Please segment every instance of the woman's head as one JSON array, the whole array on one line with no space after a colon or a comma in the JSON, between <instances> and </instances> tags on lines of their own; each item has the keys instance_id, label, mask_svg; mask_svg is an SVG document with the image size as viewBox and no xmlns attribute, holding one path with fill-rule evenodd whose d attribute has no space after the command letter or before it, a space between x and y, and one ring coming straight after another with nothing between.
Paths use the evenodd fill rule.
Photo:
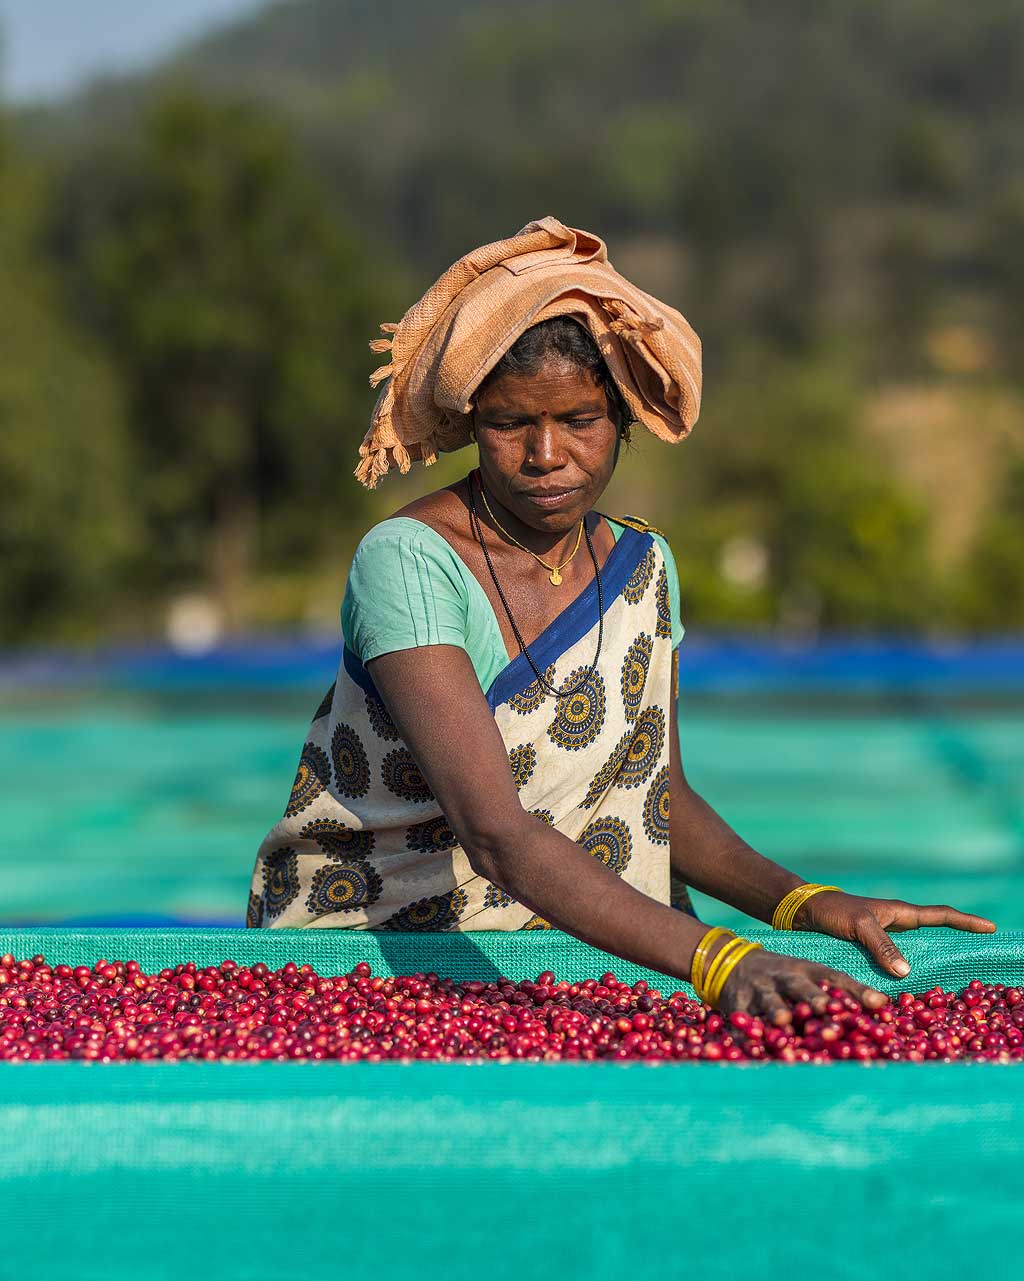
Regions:
<instances>
[{"instance_id":1,"label":"woman's head","mask_svg":"<svg viewBox=\"0 0 1024 1281\"><path fill-rule=\"evenodd\" d=\"M631 415L588 329L569 316L557 316L528 328L481 383L474 397L472 417L484 483L497 500L527 525L555 534L570 529L596 504L614 470L622 438L627 440Z\"/></svg>"},{"instance_id":2,"label":"woman's head","mask_svg":"<svg viewBox=\"0 0 1024 1281\"><path fill-rule=\"evenodd\" d=\"M517 377L521 386L538 374L533 358L574 371L571 378L590 377L600 385L616 427L631 418L661 439L674 443L687 435L699 413L701 385L701 346L698 336L680 312L639 289L613 268L601 238L548 216L525 225L514 236L473 249L448 268L397 324L385 323L370 349L390 356L370 377L371 385L381 387L360 452L357 478L371 489L394 465L404 472L415 462L433 463L439 454L461 448L471 440L474 414L497 386ZM505 351L510 326L532 325L510 353ZM492 371L485 392L480 389L480 371ZM588 334L595 345L587 351Z\"/></svg>"}]
</instances>

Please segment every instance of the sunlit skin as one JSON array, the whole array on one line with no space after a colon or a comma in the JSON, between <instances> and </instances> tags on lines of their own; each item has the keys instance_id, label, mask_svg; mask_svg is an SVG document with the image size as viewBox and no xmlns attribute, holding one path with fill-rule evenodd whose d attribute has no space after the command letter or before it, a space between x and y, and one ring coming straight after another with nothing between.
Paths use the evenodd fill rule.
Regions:
<instances>
[{"instance_id":1,"label":"sunlit skin","mask_svg":"<svg viewBox=\"0 0 1024 1281\"><path fill-rule=\"evenodd\" d=\"M606 393L589 372L562 361L551 360L535 377L508 375L495 379L477 398L473 420L479 452L479 468L488 499L501 524L526 546L548 560L559 562L573 549L579 521L595 508L614 471L619 428L610 416Z\"/></svg>"},{"instance_id":2,"label":"sunlit skin","mask_svg":"<svg viewBox=\"0 0 1024 1281\"><path fill-rule=\"evenodd\" d=\"M585 517L599 565L615 546L611 529L595 510L614 470L620 436L604 391L591 374L561 359L553 359L537 375L497 377L478 397L472 420L487 500L500 525L549 564L562 564L575 545L580 518ZM585 542L562 572L562 585L553 588L548 570L504 537L490 519L477 494L477 509L482 523L490 532L488 551L524 639L528 645L592 582L595 570ZM477 577L494 610L510 659L518 655L518 645L470 523L468 483L464 481L427 495L394 513L424 521L442 534ZM564 500L549 508L534 499L538 490L572 490Z\"/></svg>"},{"instance_id":3,"label":"sunlit skin","mask_svg":"<svg viewBox=\"0 0 1024 1281\"><path fill-rule=\"evenodd\" d=\"M384 654L367 664L371 676L474 869L552 924L599 948L661 972L687 978L694 950L708 926L639 892L574 842L523 809L509 769L507 751L468 656L459 645L434 645ZM473 416L482 480L497 521L520 542L551 564L560 564L574 547L579 520L586 519L599 566L615 545L609 525L594 511L615 469L619 434L604 391L590 373L554 357L536 374L497 377L478 397ZM765 858L740 838L685 779L674 706L670 721L670 853L672 869L689 885L766 922L783 896L805 879ZM807 901L794 926L858 942L888 974L901 977L903 958L887 932L936 924L983 933L996 928L991 922L944 905L924 906L827 891ZM761 950L744 957L725 986L720 1007L756 1013L781 1025L791 1021L791 1005L804 1000L820 1011L827 998L817 985L822 979L845 989L872 1008L884 1004L886 997L838 970ZM547 569L502 535L477 501L489 554L527 645L594 579L594 565L584 545L565 569L561 586L552 586ZM418 499L394 514L422 520L443 535L477 578L494 610L510 659L520 652L470 522L467 480ZM546 505L541 495L562 495Z\"/></svg>"}]
</instances>

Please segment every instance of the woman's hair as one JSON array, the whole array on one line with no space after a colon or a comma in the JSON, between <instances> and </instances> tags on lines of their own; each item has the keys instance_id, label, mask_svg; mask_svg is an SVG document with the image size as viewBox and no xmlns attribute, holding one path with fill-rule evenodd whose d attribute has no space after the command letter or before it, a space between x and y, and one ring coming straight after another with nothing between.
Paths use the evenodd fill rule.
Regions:
<instances>
[{"instance_id":1,"label":"woman's hair","mask_svg":"<svg viewBox=\"0 0 1024 1281\"><path fill-rule=\"evenodd\" d=\"M620 438L628 441L633 417L589 330L573 317L562 315L540 322L526 329L481 382L477 395L493 380L504 375L529 376L538 373L550 356L557 356L579 369L588 371L605 391L612 420L617 423Z\"/></svg>"}]
</instances>

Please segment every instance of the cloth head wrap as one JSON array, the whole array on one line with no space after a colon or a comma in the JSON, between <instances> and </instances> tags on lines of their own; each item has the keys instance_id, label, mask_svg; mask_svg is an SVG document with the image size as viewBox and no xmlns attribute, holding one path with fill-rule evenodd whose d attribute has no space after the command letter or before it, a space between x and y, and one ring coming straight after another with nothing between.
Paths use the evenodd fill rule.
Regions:
<instances>
[{"instance_id":1,"label":"cloth head wrap","mask_svg":"<svg viewBox=\"0 0 1024 1281\"><path fill-rule=\"evenodd\" d=\"M698 417L701 393L701 341L682 314L632 285L610 265L604 241L589 232L569 227L550 216L529 223L512 237L473 250L450 267L398 323L381 324L381 331L392 336L371 341L372 351L391 351L390 361L370 375L371 387L383 382L360 453L356 477L371 489L394 463L404 474L415 460L433 464L439 454L469 444L473 396L482 381L526 329L553 316L568 315L586 325L634 417L661 439L673 444L687 435Z\"/></svg>"}]
</instances>

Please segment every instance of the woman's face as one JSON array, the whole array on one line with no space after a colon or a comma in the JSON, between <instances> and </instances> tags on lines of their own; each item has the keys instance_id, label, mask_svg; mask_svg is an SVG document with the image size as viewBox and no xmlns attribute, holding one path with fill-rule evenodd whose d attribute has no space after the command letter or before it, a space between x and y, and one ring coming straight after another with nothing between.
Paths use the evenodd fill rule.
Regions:
<instances>
[{"instance_id":1,"label":"woman's face","mask_svg":"<svg viewBox=\"0 0 1024 1281\"><path fill-rule=\"evenodd\" d=\"M488 493L528 527L555 534L572 530L600 498L614 470L619 432L610 415L606 393L591 373L555 356L534 375L504 375L492 380L476 399L473 418L479 450L480 470Z\"/></svg>"}]
</instances>

